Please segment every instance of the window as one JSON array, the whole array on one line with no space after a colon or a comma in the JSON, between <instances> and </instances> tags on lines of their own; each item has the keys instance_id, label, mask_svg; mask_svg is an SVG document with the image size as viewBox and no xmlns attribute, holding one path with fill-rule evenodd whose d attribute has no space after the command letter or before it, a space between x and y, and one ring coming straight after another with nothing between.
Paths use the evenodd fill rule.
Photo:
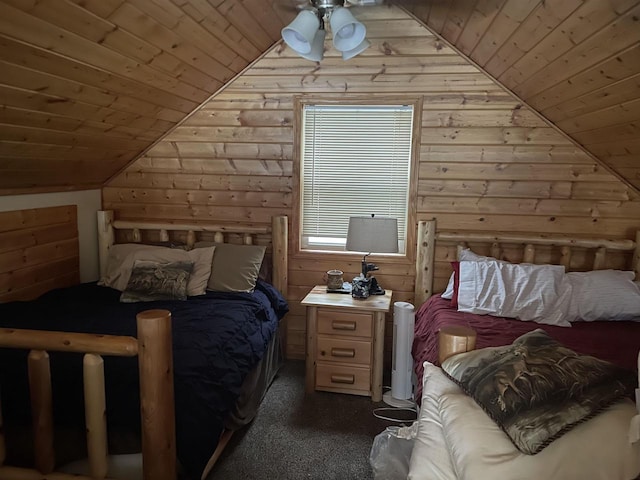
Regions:
<instances>
[{"instance_id":1,"label":"window","mask_svg":"<svg viewBox=\"0 0 640 480\"><path fill-rule=\"evenodd\" d=\"M305 104L302 111L300 184L301 192L301 245L302 249L344 250L349 216L375 215L393 217L397 219L400 252L405 252L406 232L412 151L412 136L414 112L414 105L317 105Z\"/></svg>"}]
</instances>

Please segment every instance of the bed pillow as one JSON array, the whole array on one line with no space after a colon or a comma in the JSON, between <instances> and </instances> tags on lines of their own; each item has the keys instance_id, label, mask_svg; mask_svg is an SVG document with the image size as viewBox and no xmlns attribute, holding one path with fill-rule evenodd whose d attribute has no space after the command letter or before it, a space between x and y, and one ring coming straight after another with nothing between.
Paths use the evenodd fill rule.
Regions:
<instances>
[{"instance_id":1,"label":"bed pillow","mask_svg":"<svg viewBox=\"0 0 640 480\"><path fill-rule=\"evenodd\" d=\"M567 316L571 291L571 287L564 274L564 266L552 265L517 264L493 260L487 260L479 262L461 261L459 267L457 298L458 311L483 315L488 314L551 325L570 326Z\"/></svg>"},{"instance_id":2,"label":"bed pillow","mask_svg":"<svg viewBox=\"0 0 640 480\"><path fill-rule=\"evenodd\" d=\"M187 286L187 295L191 296L202 295L206 293L207 285L211 272L211 268L215 247L210 247L185 251L181 249L133 244L117 244L110 247L106 274L99 280L99 285L106 286L122 291L126 289L130 275L136 260L144 260L162 263L179 262L190 262L194 264Z\"/></svg>"},{"instance_id":3,"label":"bed pillow","mask_svg":"<svg viewBox=\"0 0 640 480\"><path fill-rule=\"evenodd\" d=\"M213 263L207 289L212 291L235 292L250 292L254 290L265 254L266 247L255 245L241 245L224 243L196 242L195 250L207 245L216 245L216 250L213 257Z\"/></svg>"},{"instance_id":4,"label":"bed pillow","mask_svg":"<svg viewBox=\"0 0 640 480\"><path fill-rule=\"evenodd\" d=\"M571 272L566 275L572 285L572 293L570 311L571 321L581 320L585 321L608 320L640 320L640 287L633 281L635 276L634 271L606 270L599 270L586 272Z\"/></svg>"},{"instance_id":5,"label":"bed pillow","mask_svg":"<svg viewBox=\"0 0 640 480\"><path fill-rule=\"evenodd\" d=\"M460 251L458 261L484 261L495 260L499 262L503 262L502 260L498 260L493 257L490 257L479 255L467 248ZM454 284L455 282L455 269L450 278L448 284L445 290L441 295L442 298L449 299L453 299L455 288Z\"/></svg>"},{"instance_id":6,"label":"bed pillow","mask_svg":"<svg viewBox=\"0 0 640 480\"><path fill-rule=\"evenodd\" d=\"M517 338L511 345L500 347L490 347L455 355L447 359L442 366L445 373L479 404L507 435L518 449L525 454L535 454L578 424L590 418L615 402L632 393L636 383L636 377L634 373L593 357L578 354L553 339L540 328Z\"/></svg>"},{"instance_id":7,"label":"bed pillow","mask_svg":"<svg viewBox=\"0 0 640 480\"><path fill-rule=\"evenodd\" d=\"M165 263L143 260L135 260L127 285L120 297L120 301L126 303L166 300L187 300L187 286L189 278L194 266L194 262L184 261Z\"/></svg>"}]
</instances>

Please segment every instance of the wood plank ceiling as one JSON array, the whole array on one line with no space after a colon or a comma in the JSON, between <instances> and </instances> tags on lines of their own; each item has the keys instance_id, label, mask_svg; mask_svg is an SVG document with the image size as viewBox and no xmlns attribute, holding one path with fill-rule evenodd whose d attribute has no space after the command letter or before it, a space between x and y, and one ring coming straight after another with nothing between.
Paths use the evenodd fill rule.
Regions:
<instances>
[{"instance_id":1,"label":"wood plank ceiling","mask_svg":"<svg viewBox=\"0 0 640 480\"><path fill-rule=\"evenodd\" d=\"M295 0L0 0L0 181L0 194L100 187L280 39L280 30L296 13L287 7ZM640 0L393 0L411 12L574 139L639 191L640 187Z\"/></svg>"},{"instance_id":2,"label":"wood plank ceiling","mask_svg":"<svg viewBox=\"0 0 640 480\"><path fill-rule=\"evenodd\" d=\"M420 3L410 0L397 0L398 4L403 5L418 18L563 131L631 185L640 191L640 0L433 0Z\"/></svg>"},{"instance_id":3,"label":"wood plank ceiling","mask_svg":"<svg viewBox=\"0 0 640 480\"><path fill-rule=\"evenodd\" d=\"M0 6L0 194L99 187L194 110L222 86L279 40L281 28L293 18L296 12L282 8L280 0L1 0Z\"/></svg>"}]
</instances>

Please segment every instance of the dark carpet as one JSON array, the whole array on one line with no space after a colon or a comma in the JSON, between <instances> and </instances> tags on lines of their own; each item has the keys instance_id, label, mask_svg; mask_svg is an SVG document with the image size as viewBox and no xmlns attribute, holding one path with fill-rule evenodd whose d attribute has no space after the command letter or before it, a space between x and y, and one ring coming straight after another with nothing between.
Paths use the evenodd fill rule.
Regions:
<instances>
[{"instance_id":1,"label":"dark carpet","mask_svg":"<svg viewBox=\"0 0 640 480\"><path fill-rule=\"evenodd\" d=\"M393 423L375 418L372 413L374 408L387 406L382 403L372 403L369 397L322 392L304 393L305 374L305 363L289 361L282 368L268 391L257 415L251 424L233 435L227 447L209 475L207 480L263 480L314 479L331 480L372 479L372 472L369 463L369 454L374 437Z\"/></svg>"}]
</instances>

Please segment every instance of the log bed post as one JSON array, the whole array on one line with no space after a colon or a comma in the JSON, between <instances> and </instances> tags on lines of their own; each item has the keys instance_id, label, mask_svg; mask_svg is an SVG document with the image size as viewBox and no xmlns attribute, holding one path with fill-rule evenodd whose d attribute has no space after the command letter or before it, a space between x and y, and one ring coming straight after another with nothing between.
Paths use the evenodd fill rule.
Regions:
<instances>
[{"instance_id":1,"label":"log bed post","mask_svg":"<svg viewBox=\"0 0 640 480\"><path fill-rule=\"evenodd\" d=\"M6 447L3 426L2 407L0 402L0 468L4 463L4 461L6 457Z\"/></svg>"},{"instance_id":2,"label":"log bed post","mask_svg":"<svg viewBox=\"0 0 640 480\"><path fill-rule=\"evenodd\" d=\"M55 464L55 454L53 444L53 424L52 401L52 391L49 356L47 352L42 350L32 350L28 355L28 371L33 423L34 449L36 468L41 474L48 474L54 471Z\"/></svg>"},{"instance_id":3,"label":"log bed post","mask_svg":"<svg viewBox=\"0 0 640 480\"><path fill-rule=\"evenodd\" d=\"M175 480L177 475L176 466L176 444L173 369L171 325L171 313L166 310L148 310L137 314L139 367L140 375L140 401L142 428L143 480Z\"/></svg>"},{"instance_id":4,"label":"log bed post","mask_svg":"<svg viewBox=\"0 0 640 480\"><path fill-rule=\"evenodd\" d=\"M83 359L83 377L85 408L85 414L88 458L91 477L95 479L104 479L108 472L108 457L107 436L104 364L103 358L99 355L86 353Z\"/></svg>"},{"instance_id":5,"label":"log bed post","mask_svg":"<svg viewBox=\"0 0 640 480\"><path fill-rule=\"evenodd\" d=\"M288 244L288 220L286 216L277 216L272 218L272 255L273 271L272 280L274 285L282 294L286 299L288 287L288 272L287 268Z\"/></svg>"},{"instance_id":6,"label":"log bed post","mask_svg":"<svg viewBox=\"0 0 640 480\"><path fill-rule=\"evenodd\" d=\"M433 275L435 248L435 239L436 221L433 219L426 221L420 221L418 225L418 247L416 265L416 275L414 295L414 301L417 307L426 301L433 293Z\"/></svg>"},{"instance_id":7,"label":"log bed post","mask_svg":"<svg viewBox=\"0 0 640 480\"><path fill-rule=\"evenodd\" d=\"M637 230L635 240L635 249L633 254L632 263L632 268L635 272L635 280L640 282L640 231Z\"/></svg>"},{"instance_id":8,"label":"log bed post","mask_svg":"<svg viewBox=\"0 0 640 480\"><path fill-rule=\"evenodd\" d=\"M113 226L114 216L113 211L97 211L98 236L99 258L99 263L100 275L101 277L106 274L106 270L108 258L109 249L115 242L115 235Z\"/></svg>"}]
</instances>

